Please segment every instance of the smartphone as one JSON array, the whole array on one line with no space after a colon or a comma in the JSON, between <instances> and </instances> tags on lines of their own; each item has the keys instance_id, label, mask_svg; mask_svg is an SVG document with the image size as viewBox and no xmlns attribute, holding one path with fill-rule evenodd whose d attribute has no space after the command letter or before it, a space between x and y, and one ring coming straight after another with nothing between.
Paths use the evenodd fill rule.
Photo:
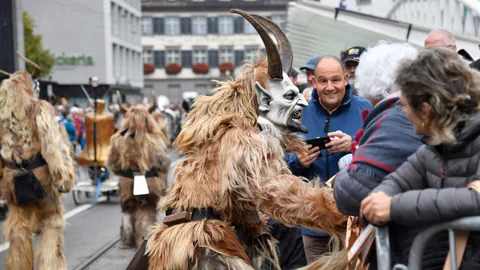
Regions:
<instances>
[{"instance_id":1,"label":"smartphone","mask_svg":"<svg viewBox=\"0 0 480 270\"><path fill-rule=\"evenodd\" d=\"M332 140L329 139L331 138L327 136L325 137L319 137L307 140L306 143L311 145L314 147L318 146L320 150L325 149L326 149L326 146L324 146Z\"/></svg>"}]
</instances>

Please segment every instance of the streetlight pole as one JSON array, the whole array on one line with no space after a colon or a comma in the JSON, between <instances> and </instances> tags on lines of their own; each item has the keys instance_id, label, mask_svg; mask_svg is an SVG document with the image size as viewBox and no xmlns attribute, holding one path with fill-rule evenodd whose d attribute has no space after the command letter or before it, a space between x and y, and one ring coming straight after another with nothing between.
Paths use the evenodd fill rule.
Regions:
<instances>
[{"instance_id":1,"label":"streetlight pole","mask_svg":"<svg viewBox=\"0 0 480 270\"><path fill-rule=\"evenodd\" d=\"M91 84L93 88L94 104L94 112L93 131L93 135L94 155L94 177L95 181L100 181L99 180L98 177L98 173L97 152L97 96L98 78L96 77L91 77ZM98 186L98 182L97 183Z\"/></svg>"}]
</instances>

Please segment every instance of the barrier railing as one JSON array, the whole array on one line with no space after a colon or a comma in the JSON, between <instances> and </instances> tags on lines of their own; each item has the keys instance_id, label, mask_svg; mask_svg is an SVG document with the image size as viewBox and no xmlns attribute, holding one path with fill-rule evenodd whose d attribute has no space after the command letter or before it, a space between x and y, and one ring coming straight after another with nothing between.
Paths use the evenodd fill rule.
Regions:
<instances>
[{"instance_id":1,"label":"barrier railing","mask_svg":"<svg viewBox=\"0 0 480 270\"><path fill-rule=\"evenodd\" d=\"M408 266L402 264L398 264L393 267L393 270L418 270L422 269L422 261L425 248L431 238L441 231L447 230L449 233L449 248L451 259L451 269L457 269L456 260L457 262L456 243L456 230L463 231L480 231L480 216L476 216L472 217L467 217L431 226L418 234L415 239L409 253ZM376 247L378 270L391 270L391 260L389 234L388 227L376 227Z\"/></svg>"}]
</instances>

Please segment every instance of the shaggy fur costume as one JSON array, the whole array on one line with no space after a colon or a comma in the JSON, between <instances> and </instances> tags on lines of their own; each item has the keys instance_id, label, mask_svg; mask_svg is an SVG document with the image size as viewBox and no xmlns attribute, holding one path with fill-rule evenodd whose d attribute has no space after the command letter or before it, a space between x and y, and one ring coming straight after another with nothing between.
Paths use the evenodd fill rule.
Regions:
<instances>
[{"instance_id":1,"label":"shaggy fur costume","mask_svg":"<svg viewBox=\"0 0 480 270\"><path fill-rule=\"evenodd\" d=\"M30 74L23 72L16 72L0 85L0 123L1 157L5 163L19 163L23 160L31 159L38 154L42 155L47 164L32 171L46 192L46 196L42 200L19 207L16 202L14 187L14 178L19 171L7 167L3 168L1 185L9 207L9 214L5 224L4 235L10 242L10 247L6 259L6 270L26 270L34 268L34 258L32 232L40 232L37 260L38 258L37 269L67 269L62 250L63 246L63 230L64 226L62 196L59 190L68 192L74 183L74 170L73 161L70 155L70 150L59 134L59 126L54 117L53 107L47 102L39 100L33 96L32 81Z\"/></svg>"},{"instance_id":2,"label":"shaggy fur costume","mask_svg":"<svg viewBox=\"0 0 480 270\"><path fill-rule=\"evenodd\" d=\"M292 151L305 151L304 144L297 138L292 136L284 138L268 131L274 129L266 123L257 122L258 117L254 85L257 81L268 90L267 61L261 55L255 64L250 63L244 64L244 70L235 81L221 83L212 96L202 96L196 99L193 110L189 113L182 131L174 143L176 150L185 153L185 158L174 171L174 182L169 193L158 205L161 210L173 209L173 213L199 208L212 208L221 215L221 220L211 220L193 221L172 226L160 225L154 227L148 241L146 253L149 258L149 270L162 269L166 270L181 269L260 269L265 258L271 260L278 269L278 261L274 247L274 243L269 236L266 221L251 213L262 213L289 226L298 226L328 233L338 240L343 238L347 219L337 209L331 189L316 187L291 174L283 158L285 149ZM232 223L240 224L245 227L248 233L246 242L242 242L237 235ZM335 263L346 265L346 259L342 260Z\"/></svg>"},{"instance_id":3,"label":"shaggy fur costume","mask_svg":"<svg viewBox=\"0 0 480 270\"><path fill-rule=\"evenodd\" d=\"M166 139L165 135L160 128L156 120L147 110L143 105L138 105L130 108L126 113L124 122L119 130L110 138L110 144L107 156L107 167L115 174L119 176L119 187L123 217L122 216L121 235L121 244L122 248L134 247L138 248L143 241L143 237L147 237L151 228L156 222L156 206L160 198L165 195L167 186L167 177L170 161L165 143ZM159 176L147 178L147 183L149 191L148 195L133 196L133 189L134 179L121 176L121 172L129 169L137 170L144 174L153 168Z\"/></svg>"}]
</instances>

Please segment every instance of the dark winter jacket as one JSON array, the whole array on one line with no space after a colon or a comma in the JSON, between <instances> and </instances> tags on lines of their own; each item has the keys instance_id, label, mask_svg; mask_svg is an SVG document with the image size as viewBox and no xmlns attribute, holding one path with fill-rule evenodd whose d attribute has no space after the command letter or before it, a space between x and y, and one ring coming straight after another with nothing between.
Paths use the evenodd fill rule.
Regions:
<instances>
[{"instance_id":1,"label":"dark winter jacket","mask_svg":"<svg viewBox=\"0 0 480 270\"><path fill-rule=\"evenodd\" d=\"M413 127L403 111L403 107L400 102L398 95L393 95L377 104L373 110L369 113L364 122L363 127L363 134L356 150L351 164L348 169L341 172L337 175L334 187L334 193L338 208L342 213L347 215L358 216L361 202L387 175L399 167L411 155L422 145L421 136L415 134Z\"/></svg>"},{"instance_id":2,"label":"dark winter jacket","mask_svg":"<svg viewBox=\"0 0 480 270\"><path fill-rule=\"evenodd\" d=\"M374 189L372 193L382 191L392 197L391 208L391 219L396 224L419 229L423 227L467 216L480 215L480 193L466 187L468 183L478 178L480 163L480 112L477 112L469 122L465 124L463 128L459 128L456 137L457 142L453 144L434 146L424 145L393 173L387 176L378 187ZM480 238L478 233L471 233L462 264L462 269L480 269ZM441 244L447 242L446 233L430 242L426 255L432 257L432 262L436 260L436 265L430 263L429 268L434 270L442 267L448 247ZM413 238L409 239L402 237L402 239L391 239L391 243L398 252L401 257L405 258L408 254Z\"/></svg>"}]
</instances>

